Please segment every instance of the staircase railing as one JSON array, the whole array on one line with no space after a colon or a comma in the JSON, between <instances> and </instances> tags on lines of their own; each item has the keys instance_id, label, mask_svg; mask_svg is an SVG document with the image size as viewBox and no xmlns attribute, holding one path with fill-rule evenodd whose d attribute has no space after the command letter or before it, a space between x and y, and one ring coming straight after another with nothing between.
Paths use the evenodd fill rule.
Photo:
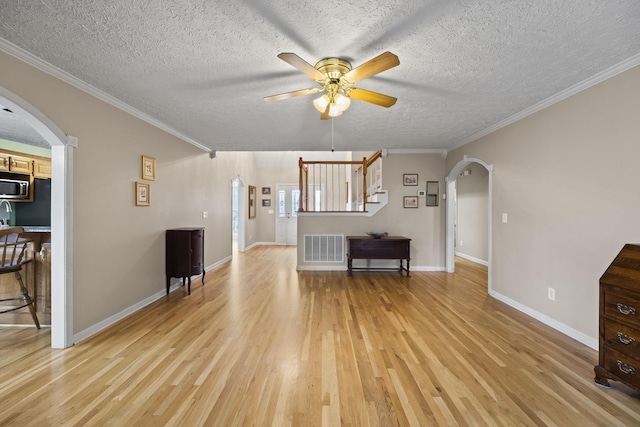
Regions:
<instances>
[{"instance_id":1,"label":"staircase railing","mask_svg":"<svg viewBox=\"0 0 640 427\"><path fill-rule=\"evenodd\" d=\"M368 160L365 156L361 161L305 161L300 157L299 162L300 212L332 212L367 211L366 204L373 202L372 196L382 188L382 151L377 151Z\"/></svg>"}]
</instances>

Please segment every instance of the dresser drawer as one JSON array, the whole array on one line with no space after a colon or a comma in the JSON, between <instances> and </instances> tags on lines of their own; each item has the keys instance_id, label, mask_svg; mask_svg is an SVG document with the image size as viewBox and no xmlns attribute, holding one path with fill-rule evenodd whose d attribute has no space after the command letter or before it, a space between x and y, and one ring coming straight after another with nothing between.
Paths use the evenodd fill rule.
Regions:
<instances>
[{"instance_id":1,"label":"dresser drawer","mask_svg":"<svg viewBox=\"0 0 640 427\"><path fill-rule=\"evenodd\" d=\"M634 328L605 318L604 325L604 340L607 345L620 351L625 354L633 354L635 359L636 358L640 360L640 330Z\"/></svg>"},{"instance_id":2,"label":"dresser drawer","mask_svg":"<svg viewBox=\"0 0 640 427\"><path fill-rule=\"evenodd\" d=\"M633 386L636 387L640 387L640 362L633 358L614 349L605 346L604 367L607 371Z\"/></svg>"},{"instance_id":3,"label":"dresser drawer","mask_svg":"<svg viewBox=\"0 0 640 427\"><path fill-rule=\"evenodd\" d=\"M607 288L604 292L604 317L635 328L640 330L640 296L638 293L630 292L616 288Z\"/></svg>"}]
</instances>

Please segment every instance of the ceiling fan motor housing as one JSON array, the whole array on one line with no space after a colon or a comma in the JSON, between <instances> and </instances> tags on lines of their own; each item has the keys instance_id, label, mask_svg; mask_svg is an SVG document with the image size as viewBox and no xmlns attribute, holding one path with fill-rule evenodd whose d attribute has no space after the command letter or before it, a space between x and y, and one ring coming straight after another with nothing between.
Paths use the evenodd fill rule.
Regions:
<instances>
[{"instance_id":1,"label":"ceiling fan motor housing","mask_svg":"<svg viewBox=\"0 0 640 427\"><path fill-rule=\"evenodd\" d=\"M315 66L315 68L330 79L338 80L343 75L350 71L351 71L351 65L348 61L338 58L326 58L319 61Z\"/></svg>"}]
</instances>

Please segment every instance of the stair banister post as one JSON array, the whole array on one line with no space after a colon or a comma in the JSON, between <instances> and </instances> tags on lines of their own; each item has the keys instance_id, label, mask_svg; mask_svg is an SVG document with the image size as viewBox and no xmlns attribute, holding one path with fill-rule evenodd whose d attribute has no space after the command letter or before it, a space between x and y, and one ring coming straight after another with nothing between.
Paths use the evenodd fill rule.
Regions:
<instances>
[{"instance_id":1,"label":"stair banister post","mask_svg":"<svg viewBox=\"0 0 640 427\"><path fill-rule=\"evenodd\" d=\"M302 197L306 197L306 192L304 189L303 173L304 163L302 157L300 157L299 160L299 184L300 196L303 201ZM300 203L299 207L299 211L304 211L306 207L306 203L303 207L303 203Z\"/></svg>"},{"instance_id":2,"label":"stair banister post","mask_svg":"<svg viewBox=\"0 0 640 427\"><path fill-rule=\"evenodd\" d=\"M363 157L363 187L363 211L366 212L367 208L366 209L367 199L367 191L366 187L367 183L366 184L367 176L367 161L366 157Z\"/></svg>"}]
</instances>

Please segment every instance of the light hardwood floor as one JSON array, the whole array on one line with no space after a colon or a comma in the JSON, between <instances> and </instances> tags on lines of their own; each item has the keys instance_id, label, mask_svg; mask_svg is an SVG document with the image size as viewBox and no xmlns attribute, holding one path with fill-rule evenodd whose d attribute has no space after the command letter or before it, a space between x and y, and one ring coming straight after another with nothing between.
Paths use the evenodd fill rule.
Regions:
<instances>
[{"instance_id":1,"label":"light hardwood floor","mask_svg":"<svg viewBox=\"0 0 640 427\"><path fill-rule=\"evenodd\" d=\"M413 272L409 279L392 272L355 272L352 279L344 272L295 272L295 247L258 247L208 274L205 287L195 280L190 297L181 289L67 351L50 350L48 330L0 328L0 425L39 426L53 425L220 426L247 425L344 426L389 425L607 426L640 425L640 395L616 381L609 390L594 386L593 369L598 353L487 296L486 268L459 259L456 274Z\"/></svg>"}]
</instances>

